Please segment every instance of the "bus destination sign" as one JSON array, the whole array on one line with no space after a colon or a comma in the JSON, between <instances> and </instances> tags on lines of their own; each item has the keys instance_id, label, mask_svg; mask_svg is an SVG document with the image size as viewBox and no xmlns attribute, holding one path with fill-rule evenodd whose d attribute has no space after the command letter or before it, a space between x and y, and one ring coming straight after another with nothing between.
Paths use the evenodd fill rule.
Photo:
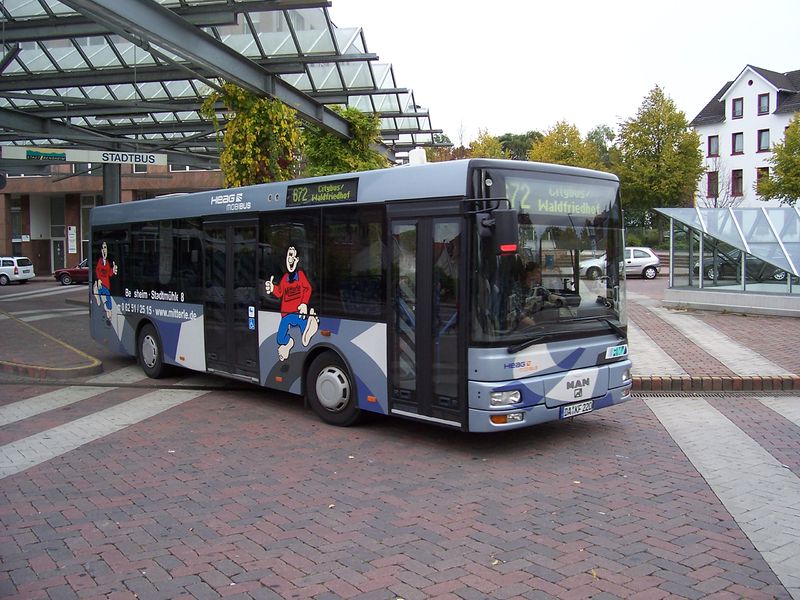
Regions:
<instances>
[{"instance_id":1,"label":"bus destination sign","mask_svg":"<svg viewBox=\"0 0 800 600\"><path fill-rule=\"evenodd\" d=\"M614 201L616 188L613 184L604 182L597 183L591 182L563 180L543 181L519 177L507 177L505 182L507 196L513 208L532 214L548 214L592 217L606 212Z\"/></svg>"},{"instance_id":2,"label":"bus destination sign","mask_svg":"<svg viewBox=\"0 0 800 600\"><path fill-rule=\"evenodd\" d=\"M307 184L289 186L287 190L286 206L315 205L348 202L353 202L357 200L358 178L353 179Z\"/></svg>"}]
</instances>

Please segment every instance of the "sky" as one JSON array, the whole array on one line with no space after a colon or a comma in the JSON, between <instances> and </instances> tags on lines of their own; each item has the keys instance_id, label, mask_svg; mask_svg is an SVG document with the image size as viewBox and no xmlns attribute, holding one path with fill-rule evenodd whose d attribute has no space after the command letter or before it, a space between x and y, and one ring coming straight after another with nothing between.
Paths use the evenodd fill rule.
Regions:
<instances>
[{"instance_id":1,"label":"sky","mask_svg":"<svg viewBox=\"0 0 800 600\"><path fill-rule=\"evenodd\" d=\"M368 50L392 65L397 85L412 90L417 104L428 109L433 129L441 129L455 145L468 145L483 129L493 136L537 130L544 133L561 120L577 126L583 135L598 125L607 125L616 131L620 123L635 116L647 94L658 84L691 121L727 81L735 79L747 64L779 72L800 70L800 0L673 0L669 1L635 0L333 0L328 12L336 27L362 27Z\"/></svg>"}]
</instances>

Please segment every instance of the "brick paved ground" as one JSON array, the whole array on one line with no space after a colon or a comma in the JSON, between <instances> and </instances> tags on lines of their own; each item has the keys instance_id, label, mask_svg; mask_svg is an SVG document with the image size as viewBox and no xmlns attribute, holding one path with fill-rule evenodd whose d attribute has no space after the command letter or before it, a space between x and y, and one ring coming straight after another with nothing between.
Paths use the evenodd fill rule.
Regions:
<instances>
[{"instance_id":1,"label":"brick paved ground","mask_svg":"<svg viewBox=\"0 0 800 600\"><path fill-rule=\"evenodd\" d=\"M693 314L733 339L780 365L792 373L800 373L800 353L797 349L797 341L800 337L800 319L792 317L762 316L714 313L703 311L694 311Z\"/></svg>"},{"instance_id":2,"label":"brick paved ground","mask_svg":"<svg viewBox=\"0 0 800 600\"><path fill-rule=\"evenodd\" d=\"M689 340L678 330L642 305L635 302L628 302L628 317L635 323L663 350L679 364L688 374L696 376L708 375L723 376L734 376L733 372L713 356ZM661 373L653 372L654 376Z\"/></svg>"},{"instance_id":3,"label":"brick paved ground","mask_svg":"<svg viewBox=\"0 0 800 600\"><path fill-rule=\"evenodd\" d=\"M293 398L276 399L265 392L214 392L2 481L0 491L0 596L32 598L406 598L786 598L790 596L718 499L640 399L575 420L497 436L467 435L395 420L375 420L359 428L343 429L322 425ZM721 407L778 455L799 456L800 442L795 426L763 414L757 399L745 398ZM54 410L47 424L88 406Z\"/></svg>"}]
</instances>

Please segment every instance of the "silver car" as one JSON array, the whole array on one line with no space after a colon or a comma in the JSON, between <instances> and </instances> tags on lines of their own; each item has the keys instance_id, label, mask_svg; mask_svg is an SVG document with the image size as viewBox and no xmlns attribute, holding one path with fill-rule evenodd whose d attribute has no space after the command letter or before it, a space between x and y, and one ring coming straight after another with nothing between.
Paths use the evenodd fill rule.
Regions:
<instances>
[{"instance_id":1,"label":"silver car","mask_svg":"<svg viewBox=\"0 0 800 600\"><path fill-rule=\"evenodd\" d=\"M645 247L626 247L624 253L626 275L642 276L647 279L654 279L660 271L661 266L659 257L652 249ZM595 257L587 258L579 262L580 277L590 279L596 279L606 275L606 254Z\"/></svg>"},{"instance_id":2,"label":"silver car","mask_svg":"<svg viewBox=\"0 0 800 600\"><path fill-rule=\"evenodd\" d=\"M657 277L661 267L659 257L652 249L645 247L625 247L625 269L626 275L640 275L646 279L653 279Z\"/></svg>"}]
</instances>

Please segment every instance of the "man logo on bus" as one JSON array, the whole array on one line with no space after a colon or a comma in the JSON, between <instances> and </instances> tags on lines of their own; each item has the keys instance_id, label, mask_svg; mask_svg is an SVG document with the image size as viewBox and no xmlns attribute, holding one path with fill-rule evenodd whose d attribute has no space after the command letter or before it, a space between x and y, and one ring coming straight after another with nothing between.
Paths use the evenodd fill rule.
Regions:
<instances>
[{"instance_id":1,"label":"man logo on bus","mask_svg":"<svg viewBox=\"0 0 800 600\"><path fill-rule=\"evenodd\" d=\"M93 290L96 301L98 305L104 304L107 318L109 322L112 315L112 299L110 291L110 278L118 274L118 267L114 261L109 263L107 242L103 241L101 245L101 255L97 263L95 271L96 279Z\"/></svg>"},{"instance_id":2,"label":"man logo on bus","mask_svg":"<svg viewBox=\"0 0 800 600\"><path fill-rule=\"evenodd\" d=\"M276 285L272 276L265 283L265 290L267 294L272 294L281 299L281 319L278 330L277 338L279 360L286 360L295 342L290 332L290 328L295 327L301 330L301 342L303 346L307 346L319 327L319 319L313 308L309 309L308 304L312 291L310 284L303 271L298 268L299 259L295 246L290 246L287 251L286 258L287 272Z\"/></svg>"}]
</instances>

